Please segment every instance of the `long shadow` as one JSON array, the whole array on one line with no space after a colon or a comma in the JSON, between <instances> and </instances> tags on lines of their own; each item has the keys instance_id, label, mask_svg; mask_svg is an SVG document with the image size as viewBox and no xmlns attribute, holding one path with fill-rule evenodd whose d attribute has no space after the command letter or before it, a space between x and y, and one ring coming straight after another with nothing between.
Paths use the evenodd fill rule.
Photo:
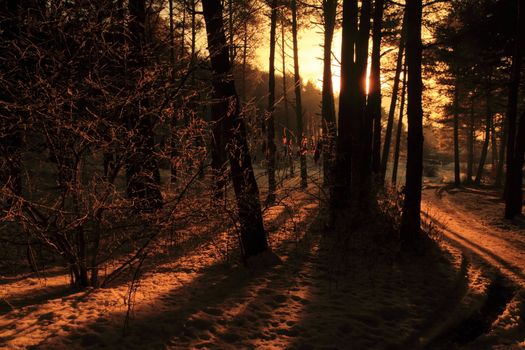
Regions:
<instances>
[{"instance_id":1,"label":"long shadow","mask_svg":"<svg viewBox=\"0 0 525 350\"><path fill-rule=\"evenodd\" d=\"M141 348L146 349L188 348L190 343L195 342L204 343L215 336L232 343L234 349L240 340L229 332L223 332L228 322L228 308L241 302L249 300L255 296L253 290L263 283L272 281L280 275L281 271L297 261L290 259L283 264L260 270L250 270L239 266L235 267L219 262L203 269L189 284L176 288L156 299L152 305L137 305L137 310L126 332L126 336L122 337L123 331L122 322L125 316L125 312L114 313L109 316L115 322L97 326L97 321L82 325L82 330L68 335L48 338L34 349L53 349L61 346L93 348L104 347L115 349ZM302 245L298 242L293 249L301 249ZM304 235L303 240L310 236Z\"/></svg>"},{"instance_id":2,"label":"long shadow","mask_svg":"<svg viewBox=\"0 0 525 350\"><path fill-rule=\"evenodd\" d=\"M414 334L420 334L436 316L449 297L465 284L463 279L450 264L442 262L442 253L437 247L433 247L424 254L411 257L397 256L394 251L391 256L386 253L376 255L366 251L347 250L330 237L326 237L321 241L318 259L320 273L325 275L312 290L312 297L304 309L298 328L305 331L305 335L295 340L288 348L297 349L411 349L409 345ZM451 275L458 275L456 285L451 286L444 282ZM343 254L346 259L338 260L336 254ZM381 238L372 237L372 246ZM338 268L333 264L345 264Z\"/></svg>"},{"instance_id":3,"label":"long shadow","mask_svg":"<svg viewBox=\"0 0 525 350\"><path fill-rule=\"evenodd\" d=\"M18 298L15 300L5 300L7 299L0 300L0 316L6 315L12 311L25 307L30 306L36 306L41 305L54 300L66 297L79 292L80 290L69 287L69 285L58 285L60 286L48 287L45 292L34 295L27 294L22 297L24 298ZM32 310L26 310L26 313L28 313ZM16 317L20 316L19 313Z\"/></svg>"},{"instance_id":4,"label":"long shadow","mask_svg":"<svg viewBox=\"0 0 525 350\"><path fill-rule=\"evenodd\" d=\"M451 240L453 244L455 244L460 247L464 250L477 257L485 262L490 265L494 265L487 257L494 260L503 267L511 273L515 275L521 279L521 280L525 280L525 275L520 267L514 265L495 254L491 251L468 239L463 236L440 223L436 222L439 227L448 232L453 236L445 235L445 237ZM481 253L475 251L472 247L480 251Z\"/></svg>"},{"instance_id":5,"label":"long shadow","mask_svg":"<svg viewBox=\"0 0 525 350\"><path fill-rule=\"evenodd\" d=\"M170 247L168 252L160 252L156 253L152 261L144 265L140 272L144 275L154 270L157 273L173 271L173 267L162 266L167 264L176 262L187 254L192 251L198 251L223 232L218 230L212 234L206 233L192 236L172 247ZM79 292L79 290L71 287L68 283L54 287L47 287L43 292L35 294L35 289L29 289L26 293L17 295L14 301L7 297L9 303L4 300L0 301L0 315L4 315L18 308L29 306L34 306L43 304L47 302L68 296ZM304 199L294 203L291 213L287 207L265 224L272 229L268 232L270 233L275 230L303 204L308 200ZM108 285L108 287L117 287L130 282L133 274L125 274ZM46 277L58 276L66 272L57 270L50 273L46 273ZM28 275L17 279L18 281L28 277ZM10 279L6 284L16 282Z\"/></svg>"}]
</instances>

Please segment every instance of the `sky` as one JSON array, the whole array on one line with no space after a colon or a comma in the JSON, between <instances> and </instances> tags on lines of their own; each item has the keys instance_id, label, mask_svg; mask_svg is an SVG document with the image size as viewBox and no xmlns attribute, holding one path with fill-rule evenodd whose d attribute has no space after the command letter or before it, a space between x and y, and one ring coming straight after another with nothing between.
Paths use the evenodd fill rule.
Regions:
<instances>
[{"instance_id":1,"label":"sky","mask_svg":"<svg viewBox=\"0 0 525 350\"><path fill-rule=\"evenodd\" d=\"M320 89L322 85L323 63L322 61L323 51L322 47L324 39L320 28L310 28L300 32L298 40L300 74L303 81L311 81ZM332 60L332 73L333 77L334 91L338 94L340 85L339 78L340 68L338 62L341 49L341 31L337 31L334 35L334 39L332 47L333 54L337 58ZM256 49L256 55L259 67L268 72L269 60L269 34L268 36L261 39L265 42ZM288 74L293 74L293 54L291 44L291 30L287 30L286 37L290 41L289 48L287 45L287 56L286 61ZM276 53L276 66L279 70L279 75L282 66L281 53L281 45L280 30L278 30L278 35Z\"/></svg>"}]
</instances>

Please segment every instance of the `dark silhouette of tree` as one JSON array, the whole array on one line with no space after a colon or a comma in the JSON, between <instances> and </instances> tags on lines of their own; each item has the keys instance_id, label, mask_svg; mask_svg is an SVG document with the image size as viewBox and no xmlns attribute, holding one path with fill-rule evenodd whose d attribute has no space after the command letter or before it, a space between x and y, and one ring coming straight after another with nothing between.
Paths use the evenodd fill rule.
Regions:
<instances>
[{"instance_id":1,"label":"dark silhouette of tree","mask_svg":"<svg viewBox=\"0 0 525 350\"><path fill-rule=\"evenodd\" d=\"M399 110L399 115L396 132L395 145L392 174L392 183L394 186L397 182L397 178L398 168L400 153L401 137L403 126L403 117L405 106L405 102L407 83L406 85L407 77L407 65L405 59L403 66L403 76L401 98Z\"/></svg>"},{"instance_id":2,"label":"dark silhouette of tree","mask_svg":"<svg viewBox=\"0 0 525 350\"><path fill-rule=\"evenodd\" d=\"M355 87L355 83L358 78L354 57L355 49L355 42L358 30L357 29L358 11L357 0L343 0L342 38L341 53L341 73L339 107L338 130L336 144L336 163L334 169L334 185L331 190L330 196L332 216L336 214L336 212L346 207L350 198L351 169L352 153L351 122L352 107L357 101L357 96L358 92Z\"/></svg>"},{"instance_id":3,"label":"dark silhouette of tree","mask_svg":"<svg viewBox=\"0 0 525 350\"><path fill-rule=\"evenodd\" d=\"M23 139L22 138L22 132L19 118L23 117L20 111L10 109L5 107L8 104L3 104L0 108L0 191L4 191L9 192L6 203L0 203L0 209L4 206L9 207L15 202L16 198L22 194L22 174L21 151ZM19 32L20 21L25 17L18 13L24 11L20 6L17 1L3 1L0 5L0 19L3 19L2 28L0 32L0 39L6 45L15 41ZM5 84L0 91L0 101L13 102L14 97L9 94L16 94L17 87L13 84L18 80L16 76L17 72L16 67L10 67L4 63L0 69L0 76L2 76L2 83Z\"/></svg>"},{"instance_id":4,"label":"dark silhouette of tree","mask_svg":"<svg viewBox=\"0 0 525 350\"><path fill-rule=\"evenodd\" d=\"M149 115L145 115L141 113L142 106L148 104L147 98L139 101L133 106L127 119L127 128L131 134L132 148L137 150L128 157L126 166L127 188L128 197L138 199L137 206L138 209L145 209L158 208L162 206L162 196L159 188L160 182L160 174L157 160L155 157L155 145L153 129L154 125L153 116ZM146 66L147 62L145 57L143 57L144 47L147 46L146 29L146 9L145 0L130 0L128 4L128 9L131 19L129 23L130 41L133 52L133 57L128 64L137 68L136 73L141 75L141 68ZM142 76L133 77L138 81Z\"/></svg>"},{"instance_id":5,"label":"dark silhouette of tree","mask_svg":"<svg viewBox=\"0 0 525 350\"><path fill-rule=\"evenodd\" d=\"M251 158L249 152L244 121L240 115L239 102L231 70L231 62L229 56L229 51L224 30L222 10L222 6L220 0L203 0L202 3L210 55L210 61L213 72L212 84L214 97L221 108L214 111L223 113L220 118L215 118L223 127L225 135L226 147L225 151L228 155L232 180L237 204L240 227L241 244L244 258L248 258L260 254L268 249L267 239L263 224L258 188L252 167Z\"/></svg>"},{"instance_id":6,"label":"dark silhouette of tree","mask_svg":"<svg viewBox=\"0 0 525 350\"><path fill-rule=\"evenodd\" d=\"M517 17L516 24L514 50L512 58L511 74L509 86L509 94L507 108L507 150L506 159L507 169L505 187L505 218L510 219L521 214L522 208L522 187L523 167L525 147L525 123L524 116L520 117L518 131L516 131L518 108L518 101L520 80L523 51L523 33L525 29L523 9L523 4L518 0L516 2Z\"/></svg>"},{"instance_id":7,"label":"dark silhouette of tree","mask_svg":"<svg viewBox=\"0 0 525 350\"><path fill-rule=\"evenodd\" d=\"M401 32L401 36L399 40L398 50L398 54L396 62L396 68L389 111L385 133L381 163L381 181L384 182L389 157L394 119L399 88L400 79L400 75L403 68L403 61L405 45L406 28L405 27L405 17L403 17Z\"/></svg>"},{"instance_id":8,"label":"dark silhouette of tree","mask_svg":"<svg viewBox=\"0 0 525 350\"><path fill-rule=\"evenodd\" d=\"M307 168L305 151L303 148L303 137L305 136L303 130L303 115L301 93L301 80L299 66L298 30L297 17L297 4L296 0L291 0L292 24L293 49L294 65L294 80L295 98L296 120L297 142L299 148L300 156L299 154L300 164L301 187L306 188L307 186Z\"/></svg>"},{"instance_id":9,"label":"dark silhouette of tree","mask_svg":"<svg viewBox=\"0 0 525 350\"><path fill-rule=\"evenodd\" d=\"M268 186L268 193L266 201L267 204L274 204L275 200L276 182L275 176L276 156L275 133L274 117L275 101L275 60L276 38L277 17L278 13L277 5L277 0L271 0L270 7L271 12L270 19L270 43L269 66L268 104L267 111L267 125L266 129L267 137L267 164Z\"/></svg>"},{"instance_id":10,"label":"dark silhouette of tree","mask_svg":"<svg viewBox=\"0 0 525 350\"><path fill-rule=\"evenodd\" d=\"M406 11L407 31L406 56L408 72L408 98L407 109L408 129L405 197L403 206L401 226L400 232L402 241L409 244L416 241L420 235L421 217L420 219L421 203L421 196L423 161L423 131L422 90L423 90L421 69L422 57L421 27L422 21L422 0L407 0L405 11Z\"/></svg>"},{"instance_id":11,"label":"dark silhouette of tree","mask_svg":"<svg viewBox=\"0 0 525 350\"><path fill-rule=\"evenodd\" d=\"M372 47L371 66L369 82L368 101L368 112L373 123L373 136L372 159L372 170L376 177L380 177L381 165L381 131L382 127L381 122L381 62L381 50L382 28L384 5L384 0L375 0L374 5L372 40Z\"/></svg>"},{"instance_id":12,"label":"dark silhouette of tree","mask_svg":"<svg viewBox=\"0 0 525 350\"><path fill-rule=\"evenodd\" d=\"M324 37L323 54L323 74L322 97L322 117L323 121L322 125L323 131L323 169L324 183L331 186L333 182L332 178L333 162L333 158L335 151L336 130L335 105L333 92L332 73L332 43L336 24L337 0L324 0L322 4L323 8Z\"/></svg>"}]
</instances>

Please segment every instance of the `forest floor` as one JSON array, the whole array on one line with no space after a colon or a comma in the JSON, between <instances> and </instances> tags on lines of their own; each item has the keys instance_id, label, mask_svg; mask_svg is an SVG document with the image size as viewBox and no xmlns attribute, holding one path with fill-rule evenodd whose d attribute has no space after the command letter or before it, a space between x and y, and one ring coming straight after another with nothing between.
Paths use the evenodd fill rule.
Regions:
<instances>
[{"instance_id":1,"label":"forest floor","mask_svg":"<svg viewBox=\"0 0 525 350\"><path fill-rule=\"evenodd\" d=\"M475 187L453 188L444 185L430 186L424 191L422 209L426 218L426 224L430 225L444 243L461 251L466 265L486 282L470 290L481 290L478 296L467 302L470 311L452 321L451 329L468 333L468 327L484 327L484 334L469 346L474 349L497 348L505 349L525 347L525 327L524 323L525 311L525 221L521 218L511 221L503 219L504 207L500 190L489 187ZM480 319L489 315L493 314L483 323Z\"/></svg>"},{"instance_id":2,"label":"forest floor","mask_svg":"<svg viewBox=\"0 0 525 350\"><path fill-rule=\"evenodd\" d=\"M278 195L278 204L265 211L265 223L272 248L282 258L282 263L258 269L249 269L224 256L217 247L227 245L231 237L226 233L192 241L191 249L159 243L158 254L145 260L129 309L130 281L125 280L97 290L76 291L69 288L69 275L61 268L50 269L42 275L0 275L0 349L176 349L199 348L224 349L384 349L453 348L474 342L476 350L496 344L517 344L520 303L512 286L512 294L490 269L470 257L461 246L449 242L445 225L458 230L445 215L455 214L454 194L437 196L444 191L429 190L424 194L429 210L444 227L432 229L434 240L422 254L408 255L401 252L390 233L374 222L365 230L354 232L343 242L326 233L320 215L320 190L312 180L307 190L300 190L297 177L287 180ZM495 305L485 305L493 290L505 292ZM501 265L516 273L510 266L523 264L512 255L501 258L510 262ZM476 219L467 222L474 232ZM464 315L481 314L476 320ZM501 332L496 335L487 331L493 328ZM448 207L440 204L446 199ZM314 171L311 180L317 179Z\"/></svg>"}]
</instances>

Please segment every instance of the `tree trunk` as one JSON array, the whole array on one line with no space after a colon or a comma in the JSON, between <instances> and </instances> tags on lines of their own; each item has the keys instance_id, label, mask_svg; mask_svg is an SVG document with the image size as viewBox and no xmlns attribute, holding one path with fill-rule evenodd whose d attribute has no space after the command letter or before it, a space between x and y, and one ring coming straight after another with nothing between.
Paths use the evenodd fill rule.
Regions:
<instances>
[{"instance_id":1,"label":"tree trunk","mask_svg":"<svg viewBox=\"0 0 525 350\"><path fill-rule=\"evenodd\" d=\"M143 115L142 111L148 103L146 99L141 99L133 106L133 110L128 118L128 129L135 135L132 139L133 147L136 151L128 157L126 169L127 185L127 192L129 197L138 200L135 204L138 209L153 209L162 207L162 196L160 190L160 174L157 161L154 150L155 146L153 126L154 124L151 115ZM129 13L131 17L129 24L131 42L134 53L134 62L130 62L130 66L134 66L136 75L135 79L140 79L142 75L142 70L146 63L143 53L145 42L146 11L145 0L130 0L128 5Z\"/></svg>"},{"instance_id":2,"label":"tree trunk","mask_svg":"<svg viewBox=\"0 0 525 350\"><path fill-rule=\"evenodd\" d=\"M476 176L474 184L480 186L482 178L490 141L490 135L492 127L492 117L493 119L491 108L491 77L489 76L487 85L486 90L486 114L485 133L485 137L479 162Z\"/></svg>"},{"instance_id":3,"label":"tree trunk","mask_svg":"<svg viewBox=\"0 0 525 350\"><path fill-rule=\"evenodd\" d=\"M171 152L170 154L171 184L175 184L177 181L177 169L176 164L174 161L178 155L177 149L178 147L178 142L175 131L177 127L177 118L174 116L171 122L170 146ZM169 35L170 45L170 66L172 78L172 81L174 77L175 63L175 51L174 28L174 15L173 0L168 0L169 4ZM185 24L183 21L182 26L184 29ZM183 10L185 14L185 5ZM183 17L184 20L184 14Z\"/></svg>"},{"instance_id":4,"label":"tree trunk","mask_svg":"<svg viewBox=\"0 0 525 350\"><path fill-rule=\"evenodd\" d=\"M516 135L516 126L521 68L523 35L524 27L524 22L523 8L520 0L516 0L517 12L517 17L515 43L514 51L512 59L511 76L509 87L509 95L507 109L508 130L507 137L507 169L505 187L505 218L511 219L520 214L522 209L522 174L523 160L525 148L525 113L521 117L517 138Z\"/></svg>"},{"instance_id":5,"label":"tree trunk","mask_svg":"<svg viewBox=\"0 0 525 350\"><path fill-rule=\"evenodd\" d=\"M403 79L399 115L396 133L395 148L392 173L392 184L396 186L397 178L398 167L400 152L400 147L401 137L403 125L402 123L405 104L406 87L407 73L407 68L406 59L405 59L403 71Z\"/></svg>"},{"instance_id":6,"label":"tree trunk","mask_svg":"<svg viewBox=\"0 0 525 350\"><path fill-rule=\"evenodd\" d=\"M381 161L381 181L384 182L388 161L390 151L391 137L393 128L396 105L398 96L400 77L401 70L403 69L403 60L405 44L406 28L406 16L404 16L403 19L401 35L399 46L398 55L396 65L396 70L394 78L394 82L388 117Z\"/></svg>"},{"instance_id":7,"label":"tree trunk","mask_svg":"<svg viewBox=\"0 0 525 350\"><path fill-rule=\"evenodd\" d=\"M468 152L467 161L467 171L465 183L468 184L472 184L472 180L474 163L474 128L475 130L474 124L475 120L474 111L474 98L472 95L470 98L470 105L468 130L467 143Z\"/></svg>"},{"instance_id":8,"label":"tree trunk","mask_svg":"<svg viewBox=\"0 0 525 350\"><path fill-rule=\"evenodd\" d=\"M406 176L405 197L403 207L401 228L400 232L402 241L409 244L415 242L420 236L420 231L421 221L420 217L421 205L421 196L423 161L423 128L422 93L423 87L421 73L422 50L421 33L422 11L422 0L407 0L405 9L407 17L407 49L406 53L407 57L408 73L408 119L407 159Z\"/></svg>"},{"instance_id":9,"label":"tree trunk","mask_svg":"<svg viewBox=\"0 0 525 350\"><path fill-rule=\"evenodd\" d=\"M508 190L505 202L505 218L512 219L516 216L522 214L523 195L522 190L523 169L525 153L525 111L520 118L517 136L516 139L516 145L513 162L510 167L510 171L508 170L507 176Z\"/></svg>"},{"instance_id":10,"label":"tree trunk","mask_svg":"<svg viewBox=\"0 0 525 350\"><path fill-rule=\"evenodd\" d=\"M496 119L496 115L492 115L491 128L491 159L492 173L493 177L495 175L497 171L498 155L497 142L495 126Z\"/></svg>"},{"instance_id":11,"label":"tree trunk","mask_svg":"<svg viewBox=\"0 0 525 350\"><path fill-rule=\"evenodd\" d=\"M382 27L384 4L384 0L375 0L374 6L373 29L373 43L372 48L371 71L369 90L369 96L368 107L371 118L373 122L373 136L372 159L372 171L379 179L381 168L381 91L380 68Z\"/></svg>"},{"instance_id":12,"label":"tree trunk","mask_svg":"<svg viewBox=\"0 0 525 350\"><path fill-rule=\"evenodd\" d=\"M352 108L357 102L357 89L353 85L357 79L357 74L354 57L355 47L355 42L358 30L357 29L358 9L357 0L343 0L342 38L341 53L341 67L339 109L338 128L336 143L336 162L334 172L334 185L330 192L330 197L331 215L334 217L337 211L347 207L350 196L351 170L352 140L351 133L351 114Z\"/></svg>"},{"instance_id":13,"label":"tree trunk","mask_svg":"<svg viewBox=\"0 0 525 350\"><path fill-rule=\"evenodd\" d=\"M371 180L372 122L367 112L366 103L366 92L368 49L370 26L370 14L371 0L363 0L360 13L359 31L356 42L356 53L355 53L357 77L352 83L356 90L356 102L352 108L351 116L352 120L351 129L352 136L351 187L351 205L354 210L356 222L360 222L361 218L366 217L371 208L370 202L371 186Z\"/></svg>"},{"instance_id":14,"label":"tree trunk","mask_svg":"<svg viewBox=\"0 0 525 350\"><path fill-rule=\"evenodd\" d=\"M283 76L282 79L283 96L284 114L284 136L286 139L287 144L282 146L286 147L285 148L285 162L288 162L291 177L295 176L294 175L294 161L291 147L293 134L290 130L289 121L289 107L287 85L286 57L285 32L285 18L284 7L281 13L281 49L282 71Z\"/></svg>"},{"instance_id":15,"label":"tree trunk","mask_svg":"<svg viewBox=\"0 0 525 350\"><path fill-rule=\"evenodd\" d=\"M240 114L239 103L231 68L228 47L224 30L222 11L222 6L220 0L203 0L202 5L206 28L210 60L213 73L212 81L214 98L224 107L216 110L221 110L225 113L217 119L224 125L226 147L230 164L231 174L239 216L241 243L244 259L266 251L268 247L267 239L263 224L258 186L254 175L247 141L245 124Z\"/></svg>"},{"instance_id":16,"label":"tree trunk","mask_svg":"<svg viewBox=\"0 0 525 350\"><path fill-rule=\"evenodd\" d=\"M323 5L324 27L323 67L322 105L322 117L323 121L322 125L323 135L322 147L323 159L323 176L325 185L331 185L333 182L331 178L332 176L333 160L335 149L336 128L335 123L335 106L332 81L332 71L331 67L332 61L331 57L332 53L332 43L336 20L337 0L324 0Z\"/></svg>"},{"instance_id":17,"label":"tree trunk","mask_svg":"<svg viewBox=\"0 0 525 350\"><path fill-rule=\"evenodd\" d=\"M21 150L23 142L22 135L22 131L19 124L20 112L8 108L0 107L0 189L4 187L10 191L6 197L0 196L7 199L5 203L0 202L0 206L4 204L9 207L15 203L17 197L22 195L22 161ZM0 40L3 40L6 44L11 43L17 38L20 28L19 5L17 1L3 1L0 6L0 16L3 20L2 26L3 32L0 31ZM0 89L0 100L8 102L12 100L8 91L17 91L16 85ZM8 71L7 67L0 67L0 75L7 79L3 81L10 81L9 77L12 73ZM16 77L13 81L17 81Z\"/></svg>"},{"instance_id":18,"label":"tree trunk","mask_svg":"<svg viewBox=\"0 0 525 350\"><path fill-rule=\"evenodd\" d=\"M454 114L453 118L454 148L454 183L457 188L461 185L460 168L460 160L459 137L459 85L457 79L454 89L453 114Z\"/></svg>"},{"instance_id":19,"label":"tree trunk","mask_svg":"<svg viewBox=\"0 0 525 350\"><path fill-rule=\"evenodd\" d=\"M276 154L274 117L275 93L275 59L276 37L277 15L277 0L272 0L271 5L270 41L269 70L269 91L268 96L267 119L267 164L268 186L268 194L266 200L266 204L273 205L275 202L275 197L276 185L275 172Z\"/></svg>"},{"instance_id":20,"label":"tree trunk","mask_svg":"<svg viewBox=\"0 0 525 350\"><path fill-rule=\"evenodd\" d=\"M500 147L498 157L497 169L496 173L495 186L499 187L503 185L504 173L506 149L508 138L508 130L509 128L508 123L508 119L509 118L505 117L503 123L503 127L502 134L500 140Z\"/></svg>"},{"instance_id":21,"label":"tree trunk","mask_svg":"<svg viewBox=\"0 0 525 350\"><path fill-rule=\"evenodd\" d=\"M292 20L293 49L294 63L294 79L296 103L297 137L297 142L299 147L300 157L301 188L307 188L307 169L305 149L303 147L303 115L301 97L302 82L301 81L299 69L298 42L297 34L298 36L297 21L297 7L296 0L291 0Z\"/></svg>"}]
</instances>

